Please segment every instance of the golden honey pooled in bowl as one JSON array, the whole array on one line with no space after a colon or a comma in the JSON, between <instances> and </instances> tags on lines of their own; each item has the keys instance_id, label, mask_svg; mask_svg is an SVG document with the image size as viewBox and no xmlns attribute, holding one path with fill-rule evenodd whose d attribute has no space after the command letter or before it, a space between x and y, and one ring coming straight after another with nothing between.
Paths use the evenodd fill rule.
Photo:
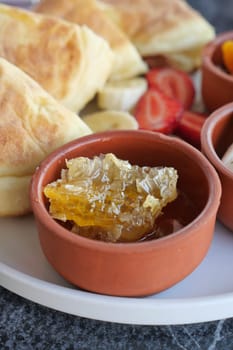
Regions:
<instances>
[{"instance_id":1,"label":"golden honey pooled in bowl","mask_svg":"<svg viewBox=\"0 0 233 350\"><path fill-rule=\"evenodd\" d=\"M71 159L66 162L67 169L62 169L60 179L47 185L44 189L45 196L49 198L50 204L49 211L53 218L66 222L72 222L72 231L87 237L112 242L128 242L137 241L152 231L154 226L155 220L162 212L163 208L177 197L177 191L176 187L178 178L177 171L171 167L141 167L137 165L132 165L127 161L118 159L115 155L109 153L105 155L96 156L92 159L81 157Z\"/></svg>"}]
</instances>

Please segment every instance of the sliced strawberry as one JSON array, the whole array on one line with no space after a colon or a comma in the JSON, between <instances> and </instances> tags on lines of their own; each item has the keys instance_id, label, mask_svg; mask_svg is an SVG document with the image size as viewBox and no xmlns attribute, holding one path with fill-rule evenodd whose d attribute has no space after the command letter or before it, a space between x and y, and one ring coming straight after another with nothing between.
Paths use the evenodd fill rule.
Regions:
<instances>
[{"instance_id":1,"label":"sliced strawberry","mask_svg":"<svg viewBox=\"0 0 233 350\"><path fill-rule=\"evenodd\" d=\"M160 132L167 134L171 133L175 129L178 120L181 116L183 112L183 108L181 104L176 100L169 97L162 92L157 89L151 88L150 87L140 99L135 107L134 114L138 122L141 129L147 129Z\"/></svg>"},{"instance_id":2,"label":"sliced strawberry","mask_svg":"<svg viewBox=\"0 0 233 350\"><path fill-rule=\"evenodd\" d=\"M149 71L146 76L150 87L154 87L159 89L169 96L174 98L181 102L184 108L185 109L189 109L193 103L195 95L195 91L193 83L189 75L182 71L169 67L156 68Z\"/></svg>"},{"instance_id":3,"label":"sliced strawberry","mask_svg":"<svg viewBox=\"0 0 233 350\"><path fill-rule=\"evenodd\" d=\"M189 111L184 111L184 112L180 120L178 121L176 130L176 134L180 136L185 140L195 146L199 148L200 148L200 136L202 127L205 121L207 116L203 114L193 112Z\"/></svg>"}]
</instances>

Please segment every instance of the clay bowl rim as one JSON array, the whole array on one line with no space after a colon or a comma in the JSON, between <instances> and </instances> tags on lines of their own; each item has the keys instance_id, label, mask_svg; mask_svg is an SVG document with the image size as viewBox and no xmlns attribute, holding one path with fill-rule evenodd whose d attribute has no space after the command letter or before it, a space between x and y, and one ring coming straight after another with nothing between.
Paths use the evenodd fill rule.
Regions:
<instances>
[{"instance_id":1,"label":"clay bowl rim","mask_svg":"<svg viewBox=\"0 0 233 350\"><path fill-rule=\"evenodd\" d=\"M201 146L204 152L210 161L218 171L222 173L233 181L233 172L226 167L218 155L213 144L212 139L212 135L217 124L223 119L228 118L229 114L233 112L233 102L231 102L214 111L207 119L204 124L201 133Z\"/></svg>"},{"instance_id":2,"label":"clay bowl rim","mask_svg":"<svg viewBox=\"0 0 233 350\"><path fill-rule=\"evenodd\" d=\"M158 249L163 246L188 238L197 228L202 226L209 217L212 216L213 211L219 203L221 194L221 186L219 178L214 168L202 153L187 143L177 138L163 135L158 133L148 131L136 130L130 131L111 131L93 134L74 140L52 152L37 168L32 178L30 189L30 199L34 215L39 222L43 222L47 229L66 241L89 249L112 253L119 251L131 253L139 253L142 249L148 252L156 248ZM136 137L146 137L148 141L152 138L157 140L157 142L170 143L172 147L176 147L178 151L191 154L198 160L198 164L202 168L207 180L209 189L209 194L205 206L196 218L190 223L181 229L167 236L148 241L124 243L114 243L95 240L80 236L71 232L63 227L52 218L48 212L43 202L42 185L43 179L51 164L59 160L60 156L83 144L89 145L98 140L107 141L113 137L119 137L123 134L125 135L134 133ZM217 197L218 203L216 201Z\"/></svg>"},{"instance_id":3,"label":"clay bowl rim","mask_svg":"<svg viewBox=\"0 0 233 350\"><path fill-rule=\"evenodd\" d=\"M216 50L224 41L229 40L233 40L233 30L231 31L225 32L217 35L213 40L204 47L202 55L203 62L202 64L202 68L209 70L210 72L223 79L233 84L233 75L230 74L219 68L213 61L213 56Z\"/></svg>"}]
</instances>

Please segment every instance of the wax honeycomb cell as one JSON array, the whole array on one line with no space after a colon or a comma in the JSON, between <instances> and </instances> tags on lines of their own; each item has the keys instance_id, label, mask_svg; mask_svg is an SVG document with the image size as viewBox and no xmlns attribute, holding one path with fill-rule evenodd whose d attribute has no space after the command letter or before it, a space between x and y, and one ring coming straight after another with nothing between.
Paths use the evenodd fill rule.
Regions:
<instances>
[{"instance_id":1,"label":"wax honeycomb cell","mask_svg":"<svg viewBox=\"0 0 233 350\"><path fill-rule=\"evenodd\" d=\"M132 165L127 161L119 159L114 155L110 153L109 154L97 156L92 159L84 157L80 157L68 160L66 163L67 168L61 171L61 178L47 185L44 189L45 196L50 200L49 211L52 217L61 221L71 223L71 230L76 233L90 238L113 242L130 242L139 240L153 229L156 218L162 213L162 209L177 197L177 183L178 175L176 170L171 167L153 167Z\"/></svg>"}]
</instances>

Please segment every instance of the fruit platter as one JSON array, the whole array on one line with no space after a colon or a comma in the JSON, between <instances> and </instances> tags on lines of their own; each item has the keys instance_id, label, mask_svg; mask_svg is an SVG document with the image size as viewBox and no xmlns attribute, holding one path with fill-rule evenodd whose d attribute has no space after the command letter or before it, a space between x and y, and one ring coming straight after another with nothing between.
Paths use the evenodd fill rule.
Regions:
<instances>
[{"instance_id":1,"label":"fruit platter","mask_svg":"<svg viewBox=\"0 0 233 350\"><path fill-rule=\"evenodd\" d=\"M0 174L0 281L2 286L17 294L42 305L71 314L105 321L136 324L180 324L211 321L233 316L232 250L233 246L232 224L229 216L233 186L233 141L232 136L233 90L233 33L217 35L209 22L183 0L149 0L145 9L142 0L137 0L135 6L131 6L130 1L96 0L66 2L61 0L42 0L28 10L0 3L0 79L1 83L0 106L2 113L0 145L1 153ZM168 7L169 15L162 17Z\"/></svg>"}]
</instances>

